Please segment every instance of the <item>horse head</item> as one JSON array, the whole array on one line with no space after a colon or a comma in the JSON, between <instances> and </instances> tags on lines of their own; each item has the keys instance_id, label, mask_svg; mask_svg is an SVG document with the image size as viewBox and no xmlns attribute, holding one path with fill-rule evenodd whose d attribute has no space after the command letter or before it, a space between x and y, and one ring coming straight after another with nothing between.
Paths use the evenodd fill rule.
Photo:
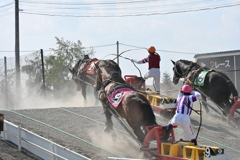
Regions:
<instances>
[{"instance_id":1,"label":"horse head","mask_svg":"<svg viewBox=\"0 0 240 160\"><path fill-rule=\"evenodd\" d=\"M121 75L121 70L117 63L112 60L103 60L99 62L101 63L95 64L95 65L97 69L96 72L96 78L95 85L96 91L100 90L105 81L113 81L121 83L125 83L125 82Z\"/></svg>"},{"instance_id":2,"label":"horse head","mask_svg":"<svg viewBox=\"0 0 240 160\"><path fill-rule=\"evenodd\" d=\"M175 62L171 60L174 66L173 69L174 74L173 79L173 83L176 84L178 83L180 78L184 78L189 76L187 75L193 70L195 70L201 67L195 62L179 59L181 60L179 60Z\"/></svg>"},{"instance_id":3,"label":"horse head","mask_svg":"<svg viewBox=\"0 0 240 160\"><path fill-rule=\"evenodd\" d=\"M183 77L183 74L180 67L179 66L179 62L178 61L174 62L175 61L171 60L174 66L173 69L174 74L173 77L173 82L174 84L178 84L180 78L183 78L182 75Z\"/></svg>"},{"instance_id":4,"label":"horse head","mask_svg":"<svg viewBox=\"0 0 240 160\"><path fill-rule=\"evenodd\" d=\"M173 77L173 83L176 84L178 83L180 78L182 78L186 77L188 73L193 65L193 64L197 64L195 63L190 61L184 60L179 60L175 62L172 60L171 60L174 66L173 69L174 74Z\"/></svg>"},{"instance_id":5,"label":"horse head","mask_svg":"<svg viewBox=\"0 0 240 160\"><path fill-rule=\"evenodd\" d=\"M72 74L72 78L75 82L77 86L77 90L80 90L81 85L81 81L79 81L80 75L81 77L80 70L80 69L82 65L84 62L83 60L85 59L81 59L79 60L78 61L72 69L69 68L69 70L71 73Z\"/></svg>"}]
</instances>

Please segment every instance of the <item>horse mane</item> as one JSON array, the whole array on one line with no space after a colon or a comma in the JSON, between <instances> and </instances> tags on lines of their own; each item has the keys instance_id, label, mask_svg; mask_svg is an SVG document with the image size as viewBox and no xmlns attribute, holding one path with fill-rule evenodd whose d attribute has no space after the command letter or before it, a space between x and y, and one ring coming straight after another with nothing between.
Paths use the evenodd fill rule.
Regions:
<instances>
[{"instance_id":1,"label":"horse mane","mask_svg":"<svg viewBox=\"0 0 240 160\"><path fill-rule=\"evenodd\" d=\"M123 79L121 74L121 70L119 66L115 61L111 60L102 60L99 64L100 69L102 66L108 73L109 71L109 79L113 81L121 83L125 83L124 79Z\"/></svg>"},{"instance_id":2,"label":"horse mane","mask_svg":"<svg viewBox=\"0 0 240 160\"><path fill-rule=\"evenodd\" d=\"M192 61L182 59L178 60L186 64L188 64L188 65L192 63Z\"/></svg>"},{"instance_id":3,"label":"horse mane","mask_svg":"<svg viewBox=\"0 0 240 160\"><path fill-rule=\"evenodd\" d=\"M80 58L78 61L72 69L73 73L76 73L78 69L80 61L82 60Z\"/></svg>"},{"instance_id":4,"label":"horse mane","mask_svg":"<svg viewBox=\"0 0 240 160\"><path fill-rule=\"evenodd\" d=\"M96 91L100 90L102 86L103 87L107 85L107 84L113 81L116 82L123 84L125 83L124 79L123 79L121 74L121 70L119 66L115 61L111 60L100 60L96 65L97 69L98 67L97 71L96 82L95 80ZM104 69L106 74L103 76L102 74L101 76L102 70L100 68ZM104 76L104 80L103 78Z\"/></svg>"},{"instance_id":5,"label":"horse mane","mask_svg":"<svg viewBox=\"0 0 240 160\"><path fill-rule=\"evenodd\" d=\"M187 60L180 59L179 61L185 63L183 64L190 65L195 64L194 67L196 69L200 68L201 66L196 62L191 61ZM208 70L210 68L204 67L203 66L204 70Z\"/></svg>"}]
</instances>

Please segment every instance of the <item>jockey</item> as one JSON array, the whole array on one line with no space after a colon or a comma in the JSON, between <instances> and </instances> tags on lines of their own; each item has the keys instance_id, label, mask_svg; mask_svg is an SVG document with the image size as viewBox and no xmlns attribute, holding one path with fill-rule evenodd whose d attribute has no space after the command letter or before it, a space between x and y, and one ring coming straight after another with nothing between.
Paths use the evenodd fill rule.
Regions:
<instances>
[{"instance_id":1,"label":"jockey","mask_svg":"<svg viewBox=\"0 0 240 160\"><path fill-rule=\"evenodd\" d=\"M132 59L131 61L136 63L141 64L148 62L148 72L145 74L144 79L145 80L151 77L155 78L154 79L154 83L155 89L156 92L160 93L160 63L161 59L159 54L155 52L157 51L156 50L154 46L150 46L148 49L149 54L148 57L145 58L141 60L136 60Z\"/></svg>"},{"instance_id":2,"label":"jockey","mask_svg":"<svg viewBox=\"0 0 240 160\"><path fill-rule=\"evenodd\" d=\"M196 91L192 91L192 90L191 86L187 85L184 85L179 93L177 100L178 105L174 116L169 123L167 129L166 134L162 139L162 141L167 141L167 140L172 129L174 125L178 125L186 132L188 136L195 145L197 145L197 142L196 137L193 132L191 124L190 117L192 111L193 105L194 102L201 98L201 94L200 93Z\"/></svg>"}]
</instances>

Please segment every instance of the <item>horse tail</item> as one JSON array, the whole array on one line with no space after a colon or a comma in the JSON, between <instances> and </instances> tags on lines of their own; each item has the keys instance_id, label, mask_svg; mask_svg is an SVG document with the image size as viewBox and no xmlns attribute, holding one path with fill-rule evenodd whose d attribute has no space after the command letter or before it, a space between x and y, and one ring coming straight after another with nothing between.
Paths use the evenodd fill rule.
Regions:
<instances>
[{"instance_id":1,"label":"horse tail","mask_svg":"<svg viewBox=\"0 0 240 160\"><path fill-rule=\"evenodd\" d=\"M236 96L238 96L238 92L235 87L232 81L230 80L227 81L227 82L230 90L233 98ZM232 103L233 106L234 101L235 100L231 99Z\"/></svg>"},{"instance_id":2,"label":"horse tail","mask_svg":"<svg viewBox=\"0 0 240 160\"><path fill-rule=\"evenodd\" d=\"M157 125L156 120L156 118L154 114L151 106L149 102L143 95L139 94L141 96L138 98L141 98L141 109L143 113L144 116L143 121L145 122L143 122L146 126L151 125Z\"/></svg>"},{"instance_id":3,"label":"horse tail","mask_svg":"<svg viewBox=\"0 0 240 160\"><path fill-rule=\"evenodd\" d=\"M226 80L226 84L227 83L233 98L236 96L238 96L238 92L235 87L233 83L227 75L221 72L216 72L223 76ZM234 100L230 98L231 102L231 106L232 105L234 104Z\"/></svg>"}]
</instances>

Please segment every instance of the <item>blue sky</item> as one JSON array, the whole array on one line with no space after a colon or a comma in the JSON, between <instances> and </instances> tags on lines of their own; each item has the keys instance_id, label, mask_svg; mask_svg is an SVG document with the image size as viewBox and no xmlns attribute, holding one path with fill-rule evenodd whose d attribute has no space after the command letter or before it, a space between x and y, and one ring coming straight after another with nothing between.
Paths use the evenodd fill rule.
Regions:
<instances>
[{"instance_id":1,"label":"blue sky","mask_svg":"<svg viewBox=\"0 0 240 160\"><path fill-rule=\"evenodd\" d=\"M207 1L201 0L197 1L191 0L160 0L150 1L139 0L133 3L127 4L121 2L130 2L130 0L120 0L116 1L104 0L88 0L84 1L70 0L47 0L20 0L20 9L24 10L20 12L20 51L33 51L41 49L48 50L56 47L56 41L54 37L65 38L63 39L75 42L80 39L84 47L99 46L113 44L109 46L95 48L95 57L101 59L105 57L110 60L115 57L110 55L117 52L116 42L119 41L119 53L129 49L137 49L136 47L148 48L151 45L155 46L161 56L161 74L166 71L172 75L172 66L171 59L175 61L181 59L185 59L194 61L194 54L223 51L234 50L240 50L240 0L212 0ZM14 52L15 44L14 0L0 0L0 59L4 57L14 57ZM120 66L123 71L123 75L139 75L138 71L129 60L120 59ZM135 59L140 59L145 58L148 54L146 50L140 49L123 53L122 56ZM147 72L147 64L137 64L143 75ZM69 14L81 17L67 17L31 14L33 13L57 15L64 15ZM64 8L79 7L79 9L65 9L59 10L56 8ZM218 6L230 6L216 9L206 9ZM45 4L45 2L61 3L62 5ZM20 55L30 54L28 52L21 52ZM146 83L151 84L153 79L149 79ZM190 10L200 10L202 11L182 12ZM105 4L114 2L118 4ZM124 15L133 15L131 16L122 16ZM146 14L141 16L138 14ZM3 7L8 4L10 5Z\"/></svg>"}]
</instances>

